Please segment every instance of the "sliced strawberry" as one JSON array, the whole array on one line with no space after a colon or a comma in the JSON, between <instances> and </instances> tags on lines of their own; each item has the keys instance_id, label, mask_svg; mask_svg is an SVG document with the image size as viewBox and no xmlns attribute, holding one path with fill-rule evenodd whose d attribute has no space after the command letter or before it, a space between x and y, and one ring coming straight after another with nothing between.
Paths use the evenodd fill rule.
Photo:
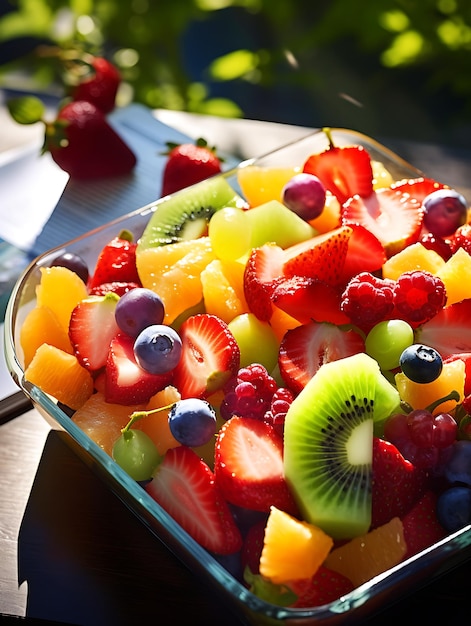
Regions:
<instances>
[{"instance_id":1,"label":"sliced strawberry","mask_svg":"<svg viewBox=\"0 0 471 626\"><path fill-rule=\"evenodd\" d=\"M471 352L471 299L465 299L442 309L429 321L420 326L416 331L416 341L435 348L440 354L444 360L453 355L458 355L461 353Z\"/></svg>"},{"instance_id":2,"label":"sliced strawberry","mask_svg":"<svg viewBox=\"0 0 471 626\"><path fill-rule=\"evenodd\" d=\"M280 344L278 362L280 373L285 383L293 392L298 393L304 388L307 383L323 364L365 351L365 346L363 338L353 330L344 330L334 325L314 321L287 331Z\"/></svg>"},{"instance_id":3,"label":"sliced strawberry","mask_svg":"<svg viewBox=\"0 0 471 626\"><path fill-rule=\"evenodd\" d=\"M340 325L349 323L349 319L340 309L342 290L317 279L300 276L294 276L289 278L281 278L274 282L272 297L273 304L303 324L308 323L312 320Z\"/></svg>"},{"instance_id":4,"label":"sliced strawberry","mask_svg":"<svg viewBox=\"0 0 471 626\"><path fill-rule=\"evenodd\" d=\"M250 310L256 317L262 321L267 321L271 318L273 311L271 298L274 285L274 281L282 275L284 255L283 249L276 245L267 244L253 249L246 264L244 275L244 293L247 304Z\"/></svg>"},{"instance_id":5,"label":"sliced strawberry","mask_svg":"<svg viewBox=\"0 0 471 626\"><path fill-rule=\"evenodd\" d=\"M455 253L459 248L463 248L467 253L471 255L471 224L467 223L457 228L454 234L450 239L450 244L451 253Z\"/></svg>"},{"instance_id":6,"label":"sliced strawberry","mask_svg":"<svg viewBox=\"0 0 471 626\"><path fill-rule=\"evenodd\" d=\"M439 541L447 534L438 521L436 514L436 509L437 495L431 491L426 491L422 497L402 519L405 540L407 545L407 552L404 558L406 559Z\"/></svg>"},{"instance_id":7,"label":"sliced strawberry","mask_svg":"<svg viewBox=\"0 0 471 626\"><path fill-rule=\"evenodd\" d=\"M99 255L93 276L89 280L88 289L92 290L100 285L117 281L120 282L129 282L141 285L136 266L136 249L137 245L133 240L132 234L127 231L123 231L116 237L106 244Z\"/></svg>"},{"instance_id":8,"label":"sliced strawberry","mask_svg":"<svg viewBox=\"0 0 471 626\"><path fill-rule=\"evenodd\" d=\"M245 535L241 553L241 560L242 570L243 572L247 566L253 574L259 574L259 569L260 559L264 543L264 538L266 522L266 519L261 519L251 526Z\"/></svg>"},{"instance_id":9,"label":"sliced strawberry","mask_svg":"<svg viewBox=\"0 0 471 626\"><path fill-rule=\"evenodd\" d=\"M305 608L323 605L334 601L353 590L355 585L345 576L322 565L311 579L292 581L289 585L292 590L297 596L296 602L290 606L293 608Z\"/></svg>"},{"instance_id":10,"label":"sliced strawberry","mask_svg":"<svg viewBox=\"0 0 471 626\"><path fill-rule=\"evenodd\" d=\"M366 198L362 198L358 195L353 197L344 204L341 210L341 220L344 225L355 223L362 225L369 231L383 244L387 255L389 257L399 252L409 245L418 241L420 236L423 219L423 212L422 203L405 191L399 189L380 188Z\"/></svg>"},{"instance_id":11,"label":"sliced strawberry","mask_svg":"<svg viewBox=\"0 0 471 626\"><path fill-rule=\"evenodd\" d=\"M349 224L352 232L348 242L348 248L343 267L341 283L346 285L349 280L361 272L366 271L372 273L381 269L387 258L384 246L377 237L363 226L359 224Z\"/></svg>"},{"instance_id":12,"label":"sliced strawberry","mask_svg":"<svg viewBox=\"0 0 471 626\"><path fill-rule=\"evenodd\" d=\"M372 466L373 470L372 491L372 522L371 527L375 528L390 521L394 517L403 517L423 495L427 488L428 477L426 471L417 468L410 462L404 458L395 445L387 441L375 437L373 441L373 461Z\"/></svg>"},{"instance_id":13,"label":"sliced strawberry","mask_svg":"<svg viewBox=\"0 0 471 626\"><path fill-rule=\"evenodd\" d=\"M113 292L119 296L123 295L132 289L140 286L140 283L130 282L114 281L100 284L88 290L91 295L105 295L106 293Z\"/></svg>"},{"instance_id":14,"label":"sliced strawberry","mask_svg":"<svg viewBox=\"0 0 471 626\"><path fill-rule=\"evenodd\" d=\"M111 341L119 333L119 328L115 320L115 310L119 297L115 294L110 293L104 296L91 296L80 302L72 312L69 324L69 337L76 356L83 366L91 371L95 371L105 366L107 359Z\"/></svg>"},{"instance_id":15,"label":"sliced strawberry","mask_svg":"<svg viewBox=\"0 0 471 626\"><path fill-rule=\"evenodd\" d=\"M216 441L214 470L216 481L225 497L232 504L253 510L268 512L272 505L291 514L297 514L298 510L284 477L283 458L283 440L271 425L257 419L234 416L222 426Z\"/></svg>"},{"instance_id":16,"label":"sliced strawberry","mask_svg":"<svg viewBox=\"0 0 471 626\"><path fill-rule=\"evenodd\" d=\"M179 333L182 341L182 355L179 363L174 372L174 384L180 392L182 398L195 397L207 397L224 386L227 381L237 373L240 363L240 349L227 324L217 316L204 313L193 315L181 324Z\"/></svg>"},{"instance_id":17,"label":"sliced strawberry","mask_svg":"<svg viewBox=\"0 0 471 626\"><path fill-rule=\"evenodd\" d=\"M303 171L317 176L322 182L327 190L336 196L341 205L353 196L367 197L373 192L373 174L370 156L366 149L361 146L334 147L331 145L328 149L318 154L311 155L304 164Z\"/></svg>"},{"instance_id":18,"label":"sliced strawberry","mask_svg":"<svg viewBox=\"0 0 471 626\"><path fill-rule=\"evenodd\" d=\"M345 260L347 256L349 242L353 229L348 226L343 226L326 233L318 235L308 240L292 246L285 250L283 269L284 275L288 277L297 275L315 278L335 286L341 282Z\"/></svg>"},{"instance_id":19,"label":"sliced strawberry","mask_svg":"<svg viewBox=\"0 0 471 626\"><path fill-rule=\"evenodd\" d=\"M242 547L242 538L228 505L215 482L214 474L204 461L191 449L185 446L180 446L167 451L163 460L154 474L153 478L146 486L146 490L175 520L188 534L204 548L216 554L231 554L236 552Z\"/></svg>"},{"instance_id":20,"label":"sliced strawberry","mask_svg":"<svg viewBox=\"0 0 471 626\"><path fill-rule=\"evenodd\" d=\"M434 191L447 187L449 187L431 178L423 177L417 177L419 178L405 179L396 182L391 185L391 189L398 190L405 192L417 200L422 203L425 197Z\"/></svg>"},{"instance_id":21,"label":"sliced strawberry","mask_svg":"<svg viewBox=\"0 0 471 626\"><path fill-rule=\"evenodd\" d=\"M156 393L172 382L172 372L163 375L151 374L140 368L135 359L133 349L134 339L127 335L117 334L111 342L105 369L105 378L104 385L106 402L128 405L146 402Z\"/></svg>"}]
</instances>

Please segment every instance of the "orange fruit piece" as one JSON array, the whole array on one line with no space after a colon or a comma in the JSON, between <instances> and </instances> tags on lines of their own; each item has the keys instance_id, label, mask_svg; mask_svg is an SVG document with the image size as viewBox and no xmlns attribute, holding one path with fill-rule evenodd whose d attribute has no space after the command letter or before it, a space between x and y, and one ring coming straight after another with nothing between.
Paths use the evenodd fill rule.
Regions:
<instances>
[{"instance_id":1,"label":"orange fruit piece","mask_svg":"<svg viewBox=\"0 0 471 626\"><path fill-rule=\"evenodd\" d=\"M282 339L287 331L301 325L301 323L296 319L276 306L273 306L273 311L269 323L278 341L281 342Z\"/></svg>"},{"instance_id":2,"label":"orange fruit piece","mask_svg":"<svg viewBox=\"0 0 471 626\"><path fill-rule=\"evenodd\" d=\"M260 573L276 584L283 584L293 580L311 578L322 564L333 546L333 539L318 527L307 522L299 520L272 505L265 529L264 543L260 560Z\"/></svg>"},{"instance_id":3,"label":"orange fruit piece","mask_svg":"<svg viewBox=\"0 0 471 626\"><path fill-rule=\"evenodd\" d=\"M105 395L99 391L89 397L85 403L76 411L72 418L73 422L78 426L98 445L107 453L111 456L114 443L121 436L121 430L128 424L131 414L136 410L142 410L144 405L127 406L105 402Z\"/></svg>"},{"instance_id":4,"label":"orange fruit piece","mask_svg":"<svg viewBox=\"0 0 471 626\"><path fill-rule=\"evenodd\" d=\"M173 437L168 424L168 419L169 409L165 409L148 415L137 421L133 424L133 428L141 430L147 434L153 441L160 455L163 455L169 449L179 446L181 444ZM170 405L181 399L181 395L175 387L171 386L167 386L150 398L144 410L149 411Z\"/></svg>"},{"instance_id":5,"label":"orange fruit piece","mask_svg":"<svg viewBox=\"0 0 471 626\"><path fill-rule=\"evenodd\" d=\"M251 207L258 206L272 200L282 201L282 191L284 186L294 175L300 171L300 167L281 167L250 165L239 169L237 174L240 187L244 196Z\"/></svg>"},{"instance_id":6,"label":"orange fruit piece","mask_svg":"<svg viewBox=\"0 0 471 626\"><path fill-rule=\"evenodd\" d=\"M471 255L462 248L458 249L435 274L441 278L445 285L447 297L447 306L467 298L471 298L471 282L466 277L471 276Z\"/></svg>"},{"instance_id":7,"label":"orange fruit piece","mask_svg":"<svg viewBox=\"0 0 471 626\"><path fill-rule=\"evenodd\" d=\"M326 195L326 199L323 211L318 217L309 221L309 223L319 234L328 232L339 227L340 223L340 211L341 209L340 204L335 196L327 190Z\"/></svg>"},{"instance_id":8,"label":"orange fruit piece","mask_svg":"<svg viewBox=\"0 0 471 626\"><path fill-rule=\"evenodd\" d=\"M217 316L227 323L229 323L236 316L249 311L244 294L243 281L245 266L237 261L224 261L216 259L208 264L201 273L201 280L203 292L204 304L206 312Z\"/></svg>"},{"instance_id":9,"label":"orange fruit piece","mask_svg":"<svg viewBox=\"0 0 471 626\"><path fill-rule=\"evenodd\" d=\"M38 306L31 310L27 315L20 329L20 344L23 351L24 359L24 368L28 367L38 347L44 343L54 346L64 351L72 354L73 350L68 335L50 308L46 306Z\"/></svg>"},{"instance_id":10,"label":"orange fruit piece","mask_svg":"<svg viewBox=\"0 0 471 626\"><path fill-rule=\"evenodd\" d=\"M361 536L356 537L331 551L324 563L326 567L339 573L350 579L354 585L358 586L398 564L405 557L407 546L404 538L403 523L397 516L385 524Z\"/></svg>"},{"instance_id":11,"label":"orange fruit piece","mask_svg":"<svg viewBox=\"0 0 471 626\"><path fill-rule=\"evenodd\" d=\"M87 288L83 281L79 278L77 274L67 268L59 266L52 266L54 267L41 268L41 277L40 284L36 287L37 306L46 306L53 311L65 332L68 333L69 323L72 311L79 302L88 296Z\"/></svg>"},{"instance_id":12,"label":"orange fruit piece","mask_svg":"<svg viewBox=\"0 0 471 626\"><path fill-rule=\"evenodd\" d=\"M81 366L76 357L54 346L43 343L36 351L33 358L25 371L25 379L38 387L43 391L74 410L79 409L93 393L93 380L89 372Z\"/></svg>"},{"instance_id":13,"label":"orange fruit piece","mask_svg":"<svg viewBox=\"0 0 471 626\"><path fill-rule=\"evenodd\" d=\"M401 274L407 271L418 270L427 271L435 275L445 264L444 260L436 251L427 249L419 242L418 242L407 247L400 252L388 259L384 264L382 270L383 278L397 280Z\"/></svg>"},{"instance_id":14,"label":"orange fruit piece","mask_svg":"<svg viewBox=\"0 0 471 626\"><path fill-rule=\"evenodd\" d=\"M136 262L139 275L143 286L156 292L163 301L165 309L164 323L170 324L185 310L198 304L203 299L203 292L200 275L202 271L215 258L208 236L195 240L187 240L162 246L137 249Z\"/></svg>"},{"instance_id":15,"label":"orange fruit piece","mask_svg":"<svg viewBox=\"0 0 471 626\"><path fill-rule=\"evenodd\" d=\"M409 404L414 409L424 409L435 401L448 395L454 390L458 392L461 402L464 398L465 372L465 363L460 359L443 364L442 374L434 381L429 383L417 383L409 379L401 372L397 373L395 377L396 385L402 400ZM436 407L432 413L437 414L443 412L452 412L458 403L453 400L447 400Z\"/></svg>"}]
</instances>

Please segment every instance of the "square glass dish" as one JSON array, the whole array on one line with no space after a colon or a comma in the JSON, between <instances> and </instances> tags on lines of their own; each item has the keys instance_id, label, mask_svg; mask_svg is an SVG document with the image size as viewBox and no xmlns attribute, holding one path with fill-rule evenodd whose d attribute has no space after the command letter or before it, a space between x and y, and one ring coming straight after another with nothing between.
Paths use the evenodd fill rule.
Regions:
<instances>
[{"instance_id":1,"label":"square glass dish","mask_svg":"<svg viewBox=\"0 0 471 626\"><path fill-rule=\"evenodd\" d=\"M8 367L15 382L32 401L35 407L53 428L62 432L67 443L110 487L115 493L134 513L195 575L204 580L234 608L244 620L254 624L293 624L302 625L350 623L361 620L383 609L390 603L429 583L471 557L471 526L467 526L404 562L378 576L337 600L321 607L306 609L291 609L273 605L255 596L223 566L223 562L198 545L172 518L93 441L75 424L55 400L24 379L22 351L19 340L19 332L26 315L35 304L35 290L40 278L40 268L50 265L52 259L64 251L73 252L83 257L90 268L94 267L99 253L104 245L124 229L131 231L137 241L142 234L151 214L167 201L163 198L44 254L33 261L16 283L9 301L5 321L5 354ZM325 132L318 130L261 158L245 161L235 168L221 175L241 194L238 182L238 170L253 165L264 166L291 167L301 165L310 154L319 152L329 146ZM352 131L333 129L331 134L336 145L361 144L367 149L372 159L383 163L395 180L422 176L420 172L374 140Z\"/></svg>"}]
</instances>

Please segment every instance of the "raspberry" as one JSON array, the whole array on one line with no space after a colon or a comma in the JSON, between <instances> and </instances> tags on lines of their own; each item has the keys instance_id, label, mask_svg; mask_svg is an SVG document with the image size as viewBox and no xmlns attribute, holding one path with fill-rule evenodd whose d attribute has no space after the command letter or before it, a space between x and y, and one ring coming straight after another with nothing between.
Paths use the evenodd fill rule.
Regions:
<instances>
[{"instance_id":1,"label":"raspberry","mask_svg":"<svg viewBox=\"0 0 471 626\"><path fill-rule=\"evenodd\" d=\"M280 435L283 435L284 429L284 425L286 414L293 400L293 393L288 389L280 386L274 393L272 397L269 410L265 413L264 420L265 421L270 424L278 431Z\"/></svg>"},{"instance_id":2,"label":"raspberry","mask_svg":"<svg viewBox=\"0 0 471 626\"><path fill-rule=\"evenodd\" d=\"M273 395L277 388L277 383L268 373L266 369L260 364L252 364L239 370L236 377L230 380L226 385L224 389L224 397L220 409L222 417L226 420L235 415L263 420L265 414L270 408Z\"/></svg>"},{"instance_id":3,"label":"raspberry","mask_svg":"<svg viewBox=\"0 0 471 626\"><path fill-rule=\"evenodd\" d=\"M446 293L445 286L442 280L428 272L420 270L415 270L404 272L398 279L394 288L394 303L396 311L399 317L415 327L429 320L437 314L446 305Z\"/></svg>"},{"instance_id":4,"label":"raspberry","mask_svg":"<svg viewBox=\"0 0 471 626\"><path fill-rule=\"evenodd\" d=\"M341 299L341 311L350 318L351 322L365 331L369 330L376 324L388 318L394 309L393 294L394 282L387 279L380 279L367 272L362 272L350 280L343 293Z\"/></svg>"}]
</instances>

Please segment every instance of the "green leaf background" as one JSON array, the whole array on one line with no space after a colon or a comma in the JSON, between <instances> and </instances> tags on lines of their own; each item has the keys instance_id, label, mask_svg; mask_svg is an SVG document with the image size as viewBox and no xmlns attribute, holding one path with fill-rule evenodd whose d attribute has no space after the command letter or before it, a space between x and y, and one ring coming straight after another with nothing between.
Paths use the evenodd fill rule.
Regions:
<instances>
[{"instance_id":1,"label":"green leaf background","mask_svg":"<svg viewBox=\"0 0 471 626\"><path fill-rule=\"evenodd\" d=\"M148 106L231 117L244 117L311 126L344 126L381 138L391 136L468 146L471 138L471 4L466 0L317 0L156 0L0 0L0 86L39 93L60 93L60 76L52 60L39 57L35 52L38 44L67 44L78 41L92 51L100 51L120 66L125 82L120 93L120 104L136 101Z\"/></svg>"}]
</instances>

